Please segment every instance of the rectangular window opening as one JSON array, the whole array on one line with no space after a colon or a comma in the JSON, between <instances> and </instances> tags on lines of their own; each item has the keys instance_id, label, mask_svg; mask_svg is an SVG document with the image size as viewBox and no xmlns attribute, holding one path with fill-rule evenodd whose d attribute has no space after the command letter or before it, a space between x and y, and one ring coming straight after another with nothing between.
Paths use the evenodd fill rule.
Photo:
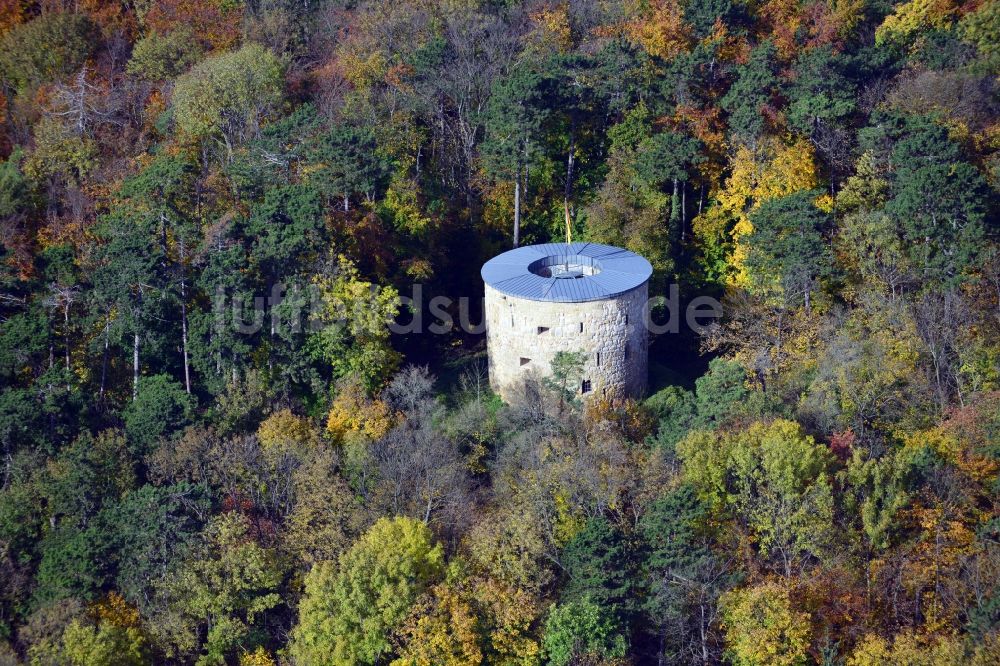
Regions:
<instances>
[{"instance_id":1,"label":"rectangular window opening","mask_svg":"<svg viewBox=\"0 0 1000 666\"><path fill-rule=\"evenodd\" d=\"M581 389L581 393L585 394L591 392L592 388L591 380L583 380Z\"/></svg>"},{"instance_id":2,"label":"rectangular window opening","mask_svg":"<svg viewBox=\"0 0 1000 666\"><path fill-rule=\"evenodd\" d=\"M524 366L530 363L532 359L525 357L520 357L520 366Z\"/></svg>"},{"instance_id":3,"label":"rectangular window opening","mask_svg":"<svg viewBox=\"0 0 1000 666\"><path fill-rule=\"evenodd\" d=\"M602 353L598 352L596 354L596 365L599 366L601 365L601 354Z\"/></svg>"},{"instance_id":4,"label":"rectangular window opening","mask_svg":"<svg viewBox=\"0 0 1000 666\"><path fill-rule=\"evenodd\" d=\"M538 326L537 328L537 332L538 334L542 334L547 332L550 330L549 327L543 326Z\"/></svg>"}]
</instances>

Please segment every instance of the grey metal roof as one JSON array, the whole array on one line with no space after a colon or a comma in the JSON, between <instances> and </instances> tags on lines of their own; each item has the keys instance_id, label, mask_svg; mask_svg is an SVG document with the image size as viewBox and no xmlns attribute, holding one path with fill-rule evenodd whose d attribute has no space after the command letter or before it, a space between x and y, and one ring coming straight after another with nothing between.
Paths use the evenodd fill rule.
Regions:
<instances>
[{"instance_id":1,"label":"grey metal roof","mask_svg":"<svg viewBox=\"0 0 1000 666\"><path fill-rule=\"evenodd\" d=\"M644 257L622 248L594 243L579 242L571 244L554 243L525 246L505 252L491 259L482 266L481 275L486 284L505 294L531 300L554 302L581 302L610 298L629 291L644 284L651 277L652 267ZM529 271L529 265L546 257L571 255L590 257L599 273L572 278L546 277Z\"/></svg>"}]
</instances>

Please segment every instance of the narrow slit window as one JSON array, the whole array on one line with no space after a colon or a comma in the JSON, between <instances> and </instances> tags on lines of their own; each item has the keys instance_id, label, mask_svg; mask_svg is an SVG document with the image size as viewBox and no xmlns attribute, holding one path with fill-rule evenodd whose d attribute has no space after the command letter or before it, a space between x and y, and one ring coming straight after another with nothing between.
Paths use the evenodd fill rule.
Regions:
<instances>
[{"instance_id":1,"label":"narrow slit window","mask_svg":"<svg viewBox=\"0 0 1000 666\"><path fill-rule=\"evenodd\" d=\"M520 366L524 366L530 363L531 359L527 357L520 357L519 362Z\"/></svg>"},{"instance_id":2,"label":"narrow slit window","mask_svg":"<svg viewBox=\"0 0 1000 666\"><path fill-rule=\"evenodd\" d=\"M627 313L626 313L624 318L624 322L626 326L629 324L629 317Z\"/></svg>"},{"instance_id":3,"label":"narrow slit window","mask_svg":"<svg viewBox=\"0 0 1000 666\"><path fill-rule=\"evenodd\" d=\"M582 333L584 329L584 325L583 322L580 322L579 325L579 332L581 332Z\"/></svg>"},{"instance_id":4,"label":"narrow slit window","mask_svg":"<svg viewBox=\"0 0 1000 666\"><path fill-rule=\"evenodd\" d=\"M601 353L597 351L596 356L596 365L599 367L601 364Z\"/></svg>"},{"instance_id":5,"label":"narrow slit window","mask_svg":"<svg viewBox=\"0 0 1000 666\"><path fill-rule=\"evenodd\" d=\"M585 394L591 392L592 388L591 380L583 380L581 388L581 393Z\"/></svg>"}]
</instances>

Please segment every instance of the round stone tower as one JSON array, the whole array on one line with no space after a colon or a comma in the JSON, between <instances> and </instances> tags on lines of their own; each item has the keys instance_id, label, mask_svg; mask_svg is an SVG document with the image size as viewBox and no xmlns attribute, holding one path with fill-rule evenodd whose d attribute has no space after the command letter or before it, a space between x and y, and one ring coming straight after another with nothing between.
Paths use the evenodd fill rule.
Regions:
<instances>
[{"instance_id":1,"label":"round stone tower","mask_svg":"<svg viewBox=\"0 0 1000 666\"><path fill-rule=\"evenodd\" d=\"M648 342L644 316L652 265L644 258L628 250L600 244L579 242L570 244L556 243L520 247L496 256L485 264L480 272L485 283L485 306L490 384L507 402L522 392L526 378L550 375L552 358L560 351L584 353L585 361L577 392L585 399L593 397L641 397L647 386Z\"/></svg>"}]
</instances>

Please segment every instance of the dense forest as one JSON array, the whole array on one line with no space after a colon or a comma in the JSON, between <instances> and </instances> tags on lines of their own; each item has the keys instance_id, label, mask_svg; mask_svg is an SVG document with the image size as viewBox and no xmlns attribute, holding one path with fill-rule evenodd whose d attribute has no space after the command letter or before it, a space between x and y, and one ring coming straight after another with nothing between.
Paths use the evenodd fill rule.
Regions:
<instances>
[{"instance_id":1,"label":"dense forest","mask_svg":"<svg viewBox=\"0 0 1000 666\"><path fill-rule=\"evenodd\" d=\"M0 25L0 664L97 666L151 664L472 666L678 664L895 666L1000 665L1000 1L990 0L1 0ZM462 324L457 300L470 298L472 322L480 318L481 262L512 245L561 240L569 224L574 238L624 246L651 260L650 295L710 296L722 302L722 317L700 333L685 328L652 341L649 398L581 402L553 381L526 386L522 400L507 405L488 389L483 337ZM452 327L438 334L395 331L439 295L451 299Z\"/></svg>"}]
</instances>

